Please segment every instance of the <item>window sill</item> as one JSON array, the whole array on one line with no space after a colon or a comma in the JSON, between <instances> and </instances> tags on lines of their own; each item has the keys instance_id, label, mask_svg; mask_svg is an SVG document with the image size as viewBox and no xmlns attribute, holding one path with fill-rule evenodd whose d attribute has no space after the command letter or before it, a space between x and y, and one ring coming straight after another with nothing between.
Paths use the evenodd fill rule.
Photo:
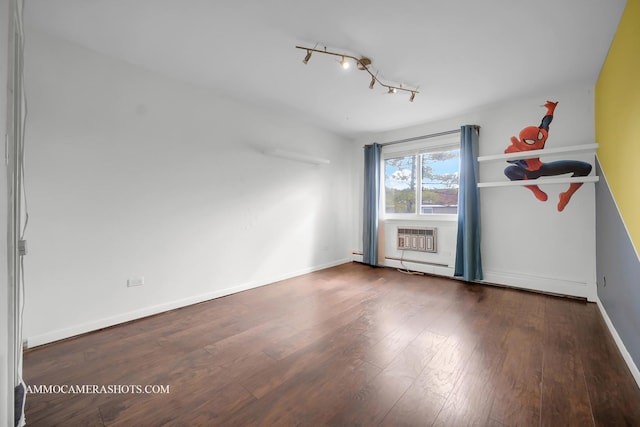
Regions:
<instances>
[{"instance_id":1,"label":"window sill","mask_svg":"<svg viewBox=\"0 0 640 427\"><path fill-rule=\"evenodd\" d=\"M405 222L409 221L422 222L457 222L459 216L451 214L441 214L423 215L407 214L403 215L393 214L386 214L382 219L383 222Z\"/></svg>"}]
</instances>

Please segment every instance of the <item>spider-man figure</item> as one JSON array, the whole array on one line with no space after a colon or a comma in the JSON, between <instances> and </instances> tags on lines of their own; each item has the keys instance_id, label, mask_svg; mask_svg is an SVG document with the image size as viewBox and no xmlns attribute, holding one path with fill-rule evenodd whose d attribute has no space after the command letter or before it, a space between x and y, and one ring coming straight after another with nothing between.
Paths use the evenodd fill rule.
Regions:
<instances>
[{"instance_id":1,"label":"spider-man figure","mask_svg":"<svg viewBox=\"0 0 640 427\"><path fill-rule=\"evenodd\" d=\"M536 179L542 176L551 176L572 173L572 177L589 175L592 167L589 163L572 160L565 160L543 163L538 157L528 159L508 161L511 165L504 170L505 175L511 180L519 180ZM548 136L549 128L557 102L546 101L547 113L543 118L539 127L531 126L522 129L519 135L519 139L514 136L511 137L511 145L505 149L505 153L510 153L543 149ZM581 187L583 183L571 183L567 191L560 193L557 207L558 211L563 211L574 193ZM549 197L536 185L526 185L525 187L532 191L537 199L545 202Z\"/></svg>"}]
</instances>

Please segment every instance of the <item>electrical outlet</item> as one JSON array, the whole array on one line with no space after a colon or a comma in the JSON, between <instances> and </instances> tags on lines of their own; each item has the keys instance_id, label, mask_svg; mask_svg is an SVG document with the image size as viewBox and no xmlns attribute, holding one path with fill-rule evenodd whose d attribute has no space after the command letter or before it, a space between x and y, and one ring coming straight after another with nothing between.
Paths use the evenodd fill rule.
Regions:
<instances>
[{"instance_id":1,"label":"electrical outlet","mask_svg":"<svg viewBox=\"0 0 640 427\"><path fill-rule=\"evenodd\" d=\"M138 277L133 277L128 279L127 282L127 287L132 287L144 285L144 277L142 276Z\"/></svg>"}]
</instances>

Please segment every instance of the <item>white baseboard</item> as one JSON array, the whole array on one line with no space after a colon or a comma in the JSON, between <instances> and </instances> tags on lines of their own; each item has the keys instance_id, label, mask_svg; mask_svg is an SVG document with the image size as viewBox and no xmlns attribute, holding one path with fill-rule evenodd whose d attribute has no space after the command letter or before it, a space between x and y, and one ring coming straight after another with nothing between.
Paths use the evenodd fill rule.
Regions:
<instances>
[{"instance_id":1,"label":"white baseboard","mask_svg":"<svg viewBox=\"0 0 640 427\"><path fill-rule=\"evenodd\" d=\"M448 277L453 277L454 269L444 265L436 264L432 264L424 262L414 262L405 260L401 262L395 259L385 258L385 263L380 267L388 267L393 268L408 269L412 271L420 272ZM363 263L363 255L359 253L353 253L351 260L355 262Z\"/></svg>"},{"instance_id":2,"label":"white baseboard","mask_svg":"<svg viewBox=\"0 0 640 427\"><path fill-rule=\"evenodd\" d=\"M97 330L168 311L244 291L313 272L351 262L351 259L345 258L328 263L276 276L257 282L251 282L220 290L148 307L89 322L76 325L66 328L28 337L26 341L25 349L35 347Z\"/></svg>"},{"instance_id":3,"label":"white baseboard","mask_svg":"<svg viewBox=\"0 0 640 427\"><path fill-rule=\"evenodd\" d=\"M563 279L529 275L518 273L499 271L485 270L483 283L506 286L520 289L575 297L584 298L591 302L595 302L597 297L597 289L595 283L587 283ZM398 260L386 259L384 266L396 268L407 268L411 270L448 277L453 277L454 272L454 268L446 266L441 266L436 264L416 263L409 261L405 261L401 264ZM362 254L354 253L351 259L356 262L363 262L363 258Z\"/></svg>"},{"instance_id":4,"label":"white baseboard","mask_svg":"<svg viewBox=\"0 0 640 427\"><path fill-rule=\"evenodd\" d=\"M621 338L617 332L602 303L599 298L596 298L596 302L608 328L616 344L632 374L639 388L640 388L640 371L625 346Z\"/></svg>"},{"instance_id":5,"label":"white baseboard","mask_svg":"<svg viewBox=\"0 0 640 427\"><path fill-rule=\"evenodd\" d=\"M397 260L386 258L384 266L389 267L403 269L441 276L449 277L453 277L454 269L445 265L431 264L419 262L405 261L401 262Z\"/></svg>"},{"instance_id":6,"label":"white baseboard","mask_svg":"<svg viewBox=\"0 0 640 427\"><path fill-rule=\"evenodd\" d=\"M553 278L501 271L484 270L484 282L491 283L528 290L584 298L591 302L595 302L597 297L596 283L588 283L558 278Z\"/></svg>"}]
</instances>

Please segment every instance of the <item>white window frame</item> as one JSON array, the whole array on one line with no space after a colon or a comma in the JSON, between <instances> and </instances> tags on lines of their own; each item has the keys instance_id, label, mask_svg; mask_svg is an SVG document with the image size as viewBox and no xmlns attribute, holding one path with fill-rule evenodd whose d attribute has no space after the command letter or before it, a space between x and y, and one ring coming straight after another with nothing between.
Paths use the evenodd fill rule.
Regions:
<instances>
[{"instance_id":1,"label":"white window frame","mask_svg":"<svg viewBox=\"0 0 640 427\"><path fill-rule=\"evenodd\" d=\"M403 143L385 146L382 147L381 163L381 172L380 199L381 207L380 211L382 220L434 221L457 221L458 214L425 214L419 213L421 207L417 205L416 213L386 213L386 207L385 166L386 159L396 158L405 156L416 155L427 152L456 147L460 148L460 133L422 140L409 143ZM422 172L421 163L419 160L417 184L421 190L422 182ZM416 205L421 204L421 197L418 196L418 189L416 192Z\"/></svg>"}]
</instances>

